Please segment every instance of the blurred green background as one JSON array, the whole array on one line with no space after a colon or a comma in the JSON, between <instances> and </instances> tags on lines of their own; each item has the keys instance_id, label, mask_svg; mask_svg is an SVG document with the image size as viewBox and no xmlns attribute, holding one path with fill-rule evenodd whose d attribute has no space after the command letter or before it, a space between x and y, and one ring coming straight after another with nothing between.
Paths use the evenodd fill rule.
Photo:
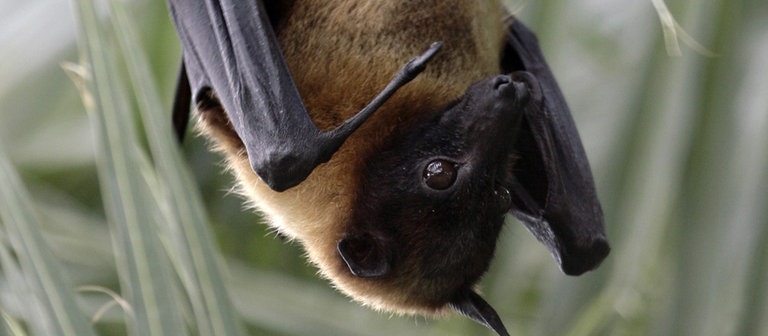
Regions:
<instances>
[{"instance_id":1,"label":"blurred green background","mask_svg":"<svg viewBox=\"0 0 768 336\"><path fill-rule=\"evenodd\" d=\"M540 0L509 3L536 33L572 109L590 160L605 214L613 252L599 269L575 279L561 274L547 252L518 222L509 219L491 270L482 283L485 296L498 311L513 335L768 335L768 0L674 1L668 8L678 23L679 56L665 37L656 7L661 1L600 0L570 1ZM165 334L207 333L200 316L216 315L200 307L184 267L185 251L173 242L173 226L162 227L169 217L184 223L157 185L167 182L161 170L162 160L146 154L154 145L142 136L111 134L142 151L128 149L127 172L151 190L135 204L160 204L134 212L146 220L124 226L112 223L123 207L115 207L105 182L107 162L96 144L102 140L96 111L110 103L126 113L115 123L151 133L136 110L165 113L170 109L180 50L163 0L118 1L125 20L115 22L115 9L102 0L95 9L102 22L84 23L82 1L50 0L0 0L0 159L5 165L0 181L4 193L0 237L0 331L18 335L71 329L50 327L68 318L90 329L89 319L96 314L95 333L105 335L142 334L142 311L152 312L152 303L138 306L125 291L131 275L130 265L141 265L139 255L122 251L121 229L161 227L146 246L151 260L161 260L170 275L159 281L158 308L179 310L166 321L146 321L147 325L187 326ZM456 335L490 333L457 315L438 321L376 313L359 306L333 290L304 260L300 248L274 237L238 197L229 193L231 178L221 172L220 157L209 153L200 138L191 137L185 142L182 156L187 162L203 203L190 199L205 222L198 230L212 229L222 259L212 252L204 264L222 277L198 288L226 288L238 313L228 311L229 302L218 302L217 314L239 321L251 335ZM100 54L106 61L106 79L92 86L97 106L87 114L77 85L66 72L99 74L99 66L77 67L85 57L97 61ZM96 311L113 300L107 293L84 290L83 285L112 289L128 299L130 308L114 306L103 314ZM144 56L138 66L149 74L128 85L135 72L124 54ZM126 25L133 27L136 44L120 45L120 33ZM88 31L101 33L102 49L86 43ZM142 89L151 89L147 105L142 100ZM14 185L14 171L20 175L24 187ZM112 88L119 98L108 99ZM50 250L35 258L27 255Z\"/></svg>"}]
</instances>

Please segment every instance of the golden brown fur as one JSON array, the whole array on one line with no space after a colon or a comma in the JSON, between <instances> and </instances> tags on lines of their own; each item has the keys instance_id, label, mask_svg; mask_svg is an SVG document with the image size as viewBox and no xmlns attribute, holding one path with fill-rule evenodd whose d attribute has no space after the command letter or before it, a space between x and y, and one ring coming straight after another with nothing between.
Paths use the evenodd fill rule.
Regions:
<instances>
[{"instance_id":1,"label":"golden brown fur","mask_svg":"<svg viewBox=\"0 0 768 336\"><path fill-rule=\"evenodd\" d=\"M357 188L360 167L365 167L367 157L399 129L410 125L460 96L471 83L489 75L499 73L499 59L504 30L502 6L492 1L462 0L423 0L391 1L299 0L283 9L285 16L275 21L279 41L304 103L318 127L329 130L360 110L388 83L397 70L411 58L421 53L434 41L442 40L445 46L428 65L426 71L399 91L351 136L330 161L317 167L304 182L284 192L273 192L253 172L240 142L220 108L201 111L201 128L225 154L242 190L269 219L270 223L281 233L302 243L311 261L343 292L375 308L408 313L435 314L441 309L404 294L410 284L399 279L382 282L353 276L337 254L336 245L346 231Z\"/></svg>"}]
</instances>

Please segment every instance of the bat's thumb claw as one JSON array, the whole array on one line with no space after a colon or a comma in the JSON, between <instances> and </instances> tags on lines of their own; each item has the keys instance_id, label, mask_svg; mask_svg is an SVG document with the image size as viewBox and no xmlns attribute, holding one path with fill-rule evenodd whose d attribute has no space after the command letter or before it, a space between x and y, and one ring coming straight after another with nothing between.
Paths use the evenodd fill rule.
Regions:
<instances>
[{"instance_id":1,"label":"bat's thumb claw","mask_svg":"<svg viewBox=\"0 0 768 336\"><path fill-rule=\"evenodd\" d=\"M428 49L422 54L418 56L411 61L412 64L422 67L425 66L428 61L441 49L443 45L443 41L437 41L432 43Z\"/></svg>"},{"instance_id":2,"label":"bat's thumb claw","mask_svg":"<svg viewBox=\"0 0 768 336\"><path fill-rule=\"evenodd\" d=\"M441 41L436 41L430 45L430 46L425 52L418 56L410 60L404 69L407 77L413 78L420 73L425 69L427 64L442 47L444 43Z\"/></svg>"},{"instance_id":3,"label":"bat's thumb claw","mask_svg":"<svg viewBox=\"0 0 768 336\"><path fill-rule=\"evenodd\" d=\"M440 41L434 41L430 46L420 57L426 58L425 62L426 61L427 61L433 57L442 47L444 42Z\"/></svg>"}]
</instances>

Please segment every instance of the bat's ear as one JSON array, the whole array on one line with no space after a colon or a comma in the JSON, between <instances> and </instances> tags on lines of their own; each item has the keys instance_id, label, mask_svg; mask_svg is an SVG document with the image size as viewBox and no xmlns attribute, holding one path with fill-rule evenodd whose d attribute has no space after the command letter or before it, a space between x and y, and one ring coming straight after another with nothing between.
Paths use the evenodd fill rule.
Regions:
<instances>
[{"instance_id":1,"label":"bat's ear","mask_svg":"<svg viewBox=\"0 0 768 336\"><path fill-rule=\"evenodd\" d=\"M461 314L493 330L500 336L508 336L509 334L495 310L479 295L475 292L468 289L458 295L450 304L451 307Z\"/></svg>"},{"instance_id":2,"label":"bat's ear","mask_svg":"<svg viewBox=\"0 0 768 336\"><path fill-rule=\"evenodd\" d=\"M523 121L515 149L520 157L515 166L514 179L510 189L513 201L512 213L548 248L564 272L569 275L579 275L598 266L607 255L610 249L604 232L603 215L586 158L582 151L573 148L574 141L580 146L578 135L565 136L557 133L558 125L550 119L547 113L539 109L529 108Z\"/></svg>"},{"instance_id":3,"label":"bat's ear","mask_svg":"<svg viewBox=\"0 0 768 336\"><path fill-rule=\"evenodd\" d=\"M360 233L348 236L344 238L337 243L337 250L353 275L366 278L371 277L378 277L388 274L391 268L391 250L384 240L369 233Z\"/></svg>"},{"instance_id":4,"label":"bat's ear","mask_svg":"<svg viewBox=\"0 0 768 336\"><path fill-rule=\"evenodd\" d=\"M547 246L566 274L578 275L597 267L607 255L610 249L604 232L603 215L596 193L591 171L582 145L568 106L549 67L546 62L534 34L518 21L513 19L509 24L509 33L502 63L506 72L527 71L537 79L544 99L540 104L531 104L526 107L515 149L521 159L515 164L514 181L510 189L514 205L512 212L543 243Z\"/></svg>"}]
</instances>

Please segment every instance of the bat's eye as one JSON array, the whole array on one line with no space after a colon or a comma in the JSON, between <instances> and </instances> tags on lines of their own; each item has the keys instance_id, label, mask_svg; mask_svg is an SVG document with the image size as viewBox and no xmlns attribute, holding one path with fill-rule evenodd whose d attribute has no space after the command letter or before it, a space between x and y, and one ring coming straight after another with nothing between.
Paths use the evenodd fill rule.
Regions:
<instances>
[{"instance_id":1,"label":"bat's eye","mask_svg":"<svg viewBox=\"0 0 768 336\"><path fill-rule=\"evenodd\" d=\"M424 169L423 176L426 185L433 189L439 190L443 190L451 187L456 180L457 172L455 163L444 159L437 159L428 163Z\"/></svg>"},{"instance_id":2,"label":"bat's eye","mask_svg":"<svg viewBox=\"0 0 768 336\"><path fill-rule=\"evenodd\" d=\"M499 209L501 213L505 213L511 209L512 205L512 198L510 193L508 189L502 186L497 186L493 193L496 198L498 202Z\"/></svg>"}]
</instances>

